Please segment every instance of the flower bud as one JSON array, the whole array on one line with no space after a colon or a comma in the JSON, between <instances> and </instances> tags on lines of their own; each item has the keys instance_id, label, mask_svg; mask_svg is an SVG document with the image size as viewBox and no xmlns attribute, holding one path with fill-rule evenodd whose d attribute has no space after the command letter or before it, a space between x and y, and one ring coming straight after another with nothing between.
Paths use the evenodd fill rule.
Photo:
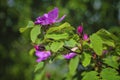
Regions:
<instances>
[{"instance_id":1,"label":"flower bud","mask_svg":"<svg viewBox=\"0 0 120 80\"><path fill-rule=\"evenodd\" d=\"M42 45L36 45L34 46L35 50L37 50L41 51L45 50L45 47Z\"/></svg>"},{"instance_id":2,"label":"flower bud","mask_svg":"<svg viewBox=\"0 0 120 80\"><path fill-rule=\"evenodd\" d=\"M82 35L83 31L83 26L78 26L77 31L78 34L81 35Z\"/></svg>"},{"instance_id":3,"label":"flower bud","mask_svg":"<svg viewBox=\"0 0 120 80\"><path fill-rule=\"evenodd\" d=\"M89 38L87 34L83 34L83 40L85 40L85 41L89 39L87 38Z\"/></svg>"}]
</instances>

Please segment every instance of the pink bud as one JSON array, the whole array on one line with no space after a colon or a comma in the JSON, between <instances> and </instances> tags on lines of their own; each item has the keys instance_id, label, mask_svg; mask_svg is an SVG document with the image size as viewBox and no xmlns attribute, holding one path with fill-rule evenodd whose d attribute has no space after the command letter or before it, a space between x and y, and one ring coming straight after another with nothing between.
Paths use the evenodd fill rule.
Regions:
<instances>
[{"instance_id":1,"label":"pink bud","mask_svg":"<svg viewBox=\"0 0 120 80\"><path fill-rule=\"evenodd\" d=\"M80 36L83 32L83 26L78 26L77 31L77 32Z\"/></svg>"},{"instance_id":2,"label":"pink bud","mask_svg":"<svg viewBox=\"0 0 120 80\"><path fill-rule=\"evenodd\" d=\"M37 50L39 50L39 45L35 45L34 48Z\"/></svg>"},{"instance_id":3,"label":"pink bud","mask_svg":"<svg viewBox=\"0 0 120 80\"><path fill-rule=\"evenodd\" d=\"M45 49L44 45L34 45L35 50L44 51Z\"/></svg>"},{"instance_id":4,"label":"pink bud","mask_svg":"<svg viewBox=\"0 0 120 80\"><path fill-rule=\"evenodd\" d=\"M88 40L88 38L89 38L87 34L84 34L83 36L83 40Z\"/></svg>"}]
</instances>

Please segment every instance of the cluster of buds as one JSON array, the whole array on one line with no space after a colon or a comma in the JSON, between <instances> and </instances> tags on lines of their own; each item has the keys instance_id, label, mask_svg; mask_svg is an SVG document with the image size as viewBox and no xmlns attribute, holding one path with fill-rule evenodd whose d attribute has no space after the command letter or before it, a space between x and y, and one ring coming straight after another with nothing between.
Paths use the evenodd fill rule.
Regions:
<instances>
[{"instance_id":1,"label":"cluster of buds","mask_svg":"<svg viewBox=\"0 0 120 80\"><path fill-rule=\"evenodd\" d=\"M79 26L78 26L77 30L77 34L82 37L83 40L88 41L89 39L88 34L84 33L83 30L83 26L81 25Z\"/></svg>"}]
</instances>

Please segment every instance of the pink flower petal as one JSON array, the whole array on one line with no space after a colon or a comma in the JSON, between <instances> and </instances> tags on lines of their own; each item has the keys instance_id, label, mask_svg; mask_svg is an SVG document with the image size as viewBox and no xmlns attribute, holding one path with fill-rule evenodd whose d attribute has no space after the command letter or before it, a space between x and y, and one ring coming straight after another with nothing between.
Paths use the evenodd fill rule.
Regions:
<instances>
[{"instance_id":1,"label":"pink flower petal","mask_svg":"<svg viewBox=\"0 0 120 80\"><path fill-rule=\"evenodd\" d=\"M54 9L49 12L48 13L48 17L52 19L57 19L58 17L58 12L59 12L58 8L55 7Z\"/></svg>"},{"instance_id":2,"label":"pink flower petal","mask_svg":"<svg viewBox=\"0 0 120 80\"><path fill-rule=\"evenodd\" d=\"M76 56L77 54L73 52L70 53L65 55L63 55L65 59L70 59Z\"/></svg>"}]
</instances>

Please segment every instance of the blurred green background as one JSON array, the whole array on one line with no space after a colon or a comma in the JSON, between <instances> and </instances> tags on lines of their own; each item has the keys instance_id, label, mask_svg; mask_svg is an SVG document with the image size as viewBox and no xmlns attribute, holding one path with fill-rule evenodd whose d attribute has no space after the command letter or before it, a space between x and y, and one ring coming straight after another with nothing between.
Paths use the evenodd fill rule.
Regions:
<instances>
[{"instance_id":1,"label":"blurred green background","mask_svg":"<svg viewBox=\"0 0 120 80\"><path fill-rule=\"evenodd\" d=\"M28 21L31 20L35 21L35 18L42 14L46 13L55 7L58 7L60 11L59 16L61 16L65 14L67 15L65 19L62 22L68 21L72 26L76 27L83 23L85 31L85 32L89 34L93 33L102 28L109 30L115 34L120 34L120 0L0 0L0 80L33 80L34 74L35 57L30 56L29 53L30 48L32 48L32 46L30 43L29 35L29 31L25 32L27 33L20 34L19 29L20 27L24 27L26 26Z\"/></svg>"}]
</instances>

